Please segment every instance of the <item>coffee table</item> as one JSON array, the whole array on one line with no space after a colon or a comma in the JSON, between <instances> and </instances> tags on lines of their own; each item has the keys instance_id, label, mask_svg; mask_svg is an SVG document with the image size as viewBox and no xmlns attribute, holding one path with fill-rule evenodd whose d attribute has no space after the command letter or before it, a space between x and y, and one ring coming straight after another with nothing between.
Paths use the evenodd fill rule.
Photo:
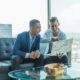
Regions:
<instances>
[{"instance_id":1,"label":"coffee table","mask_svg":"<svg viewBox=\"0 0 80 80\"><path fill-rule=\"evenodd\" d=\"M54 76L50 75L48 75L45 71L43 66L35 68L30 68L26 70L18 70L12 71L8 73L9 77L10 77L16 80L77 80L78 79L79 80L80 76L80 67L79 70L77 65L77 67L73 66L66 69L65 70L63 75Z\"/></svg>"}]
</instances>

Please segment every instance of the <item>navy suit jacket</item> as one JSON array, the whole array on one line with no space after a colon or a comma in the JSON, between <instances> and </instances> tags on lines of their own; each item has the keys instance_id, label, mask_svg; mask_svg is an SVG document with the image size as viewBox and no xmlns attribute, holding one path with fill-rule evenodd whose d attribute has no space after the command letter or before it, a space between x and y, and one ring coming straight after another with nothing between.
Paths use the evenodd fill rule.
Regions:
<instances>
[{"instance_id":1,"label":"navy suit jacket","mask_svg":"<svg viewBox=\"0 0 80 80\"><path fill-rule=\"evenodd\" d=\"M24 32L18 35L13 48L13 53L14 55L18 55L22 57L25 57L26 53L29 53L33 51L39 50L40 42L40 35L37 35L34 42L31 47L31 50L30 47L30 41L29 32Z\"/></svg>"}]
</instances>

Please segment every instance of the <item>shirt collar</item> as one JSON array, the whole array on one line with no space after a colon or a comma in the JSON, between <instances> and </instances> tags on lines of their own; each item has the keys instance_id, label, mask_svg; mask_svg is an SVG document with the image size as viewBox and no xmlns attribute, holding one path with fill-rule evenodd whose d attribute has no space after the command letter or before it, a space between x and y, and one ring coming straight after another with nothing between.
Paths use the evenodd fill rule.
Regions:
<instances>
[{"instance_id":1,"label":"shirt collar","mask_svg":"<svg viewBox=\"0 0 80 80\"><path fill-rule=\"evenodd\" d=\"M36 36L37 35L33 36L32 36L29 30L29 35L31 40L34 36L34 39Z\"/></svg>"}]
</instances>

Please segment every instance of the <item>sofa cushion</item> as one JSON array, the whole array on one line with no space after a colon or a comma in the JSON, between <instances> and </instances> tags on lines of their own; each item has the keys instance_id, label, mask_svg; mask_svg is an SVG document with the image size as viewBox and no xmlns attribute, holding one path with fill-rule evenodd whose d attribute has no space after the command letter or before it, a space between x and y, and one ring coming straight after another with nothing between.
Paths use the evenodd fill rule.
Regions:
<instances>
[{"instance_id":1,"label":"sofa cushion","mask_svg":"<svg viewBox=\"0 0 80 80\"><path fill-rule=\"evenodd\" d=\"M8 73L10 70L11 65L11 61L9 60L5 60L7 61L0 61L0 73ZM26 64L22 64L20 65L20 69L23 69L32 68L34 64L32 63L24 63Z\"/></svg>"},{"instance_id":2,"label":"sofa cushion","mask_svg":"<svg viewBox=\"0 0 80 80\"><path fill-rule=\"evenodd\" d=\"M32 63L24 63L26 64L21 64L20 67L20 69L24 69L31 68L35 65Z\"/></svg>"},{"instance_id":3,"label":"sofa cushion","mask_svg":"<svg viewBox=\"0 0 80 80\"><path fill-rule=\"evenodd\" d=\"M10 71L11 61L0 61L0 73L8 73Z\"/></svg>"},{"instance_id":4,"label":"sofa cushion","mask_svg":"<svg viewBox=\"0 0 80 80\"><path fill-rule=\"evenodd\" d=\"M0 73L0 80L10 80L9 76L7 75L9 74L4 73Z\"/></svg>"},{"instance_id":5,"label":"sofa cushion","mask_svg":"<svg viewBox=\"0 0 80 80\"><path fill-rule=\"evenodd\" d=\"M11 58L13 45L15 40L14 38L0 38L0 60L9 59Z\"/></svg>"}]
</instances>

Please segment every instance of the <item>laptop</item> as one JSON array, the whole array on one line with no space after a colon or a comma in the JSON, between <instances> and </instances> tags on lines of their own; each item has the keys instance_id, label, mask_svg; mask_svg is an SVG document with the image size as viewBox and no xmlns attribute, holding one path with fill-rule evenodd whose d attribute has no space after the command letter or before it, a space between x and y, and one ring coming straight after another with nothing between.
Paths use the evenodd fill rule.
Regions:
<instances>
[{"instance_id":1,"label":"laptop","mask_svg":"<svg viewBox=\"0 0 80 80\"><path fill-rule=\"evenodd\" d=\"M51 56L59 54L64 54L71 51L72 49L73 39L67 39L65 40L61 40L53 42L52 41L52 46L51 53L47 54L44 55Z\"/></svg>"}]
</instances>

